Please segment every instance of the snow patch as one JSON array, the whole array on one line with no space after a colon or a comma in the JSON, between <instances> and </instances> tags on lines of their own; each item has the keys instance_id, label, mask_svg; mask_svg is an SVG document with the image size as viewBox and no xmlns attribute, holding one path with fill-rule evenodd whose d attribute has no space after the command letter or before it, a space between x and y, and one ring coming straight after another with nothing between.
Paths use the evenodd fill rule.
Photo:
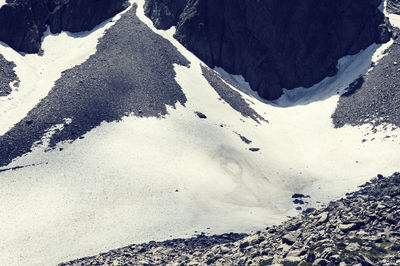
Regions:
<instances>
[{"instance_id":1,"label":"snow patch","mask_svg":"<svg viewBox=\"0 0 400 266\"><path fill-rule=\"evenodd\" d=\"M388 14L390 15L386 15L389 17L390 23L394 26L398 28L400 28L400 15L392 14Z\"/></svg>"}]
</instances>

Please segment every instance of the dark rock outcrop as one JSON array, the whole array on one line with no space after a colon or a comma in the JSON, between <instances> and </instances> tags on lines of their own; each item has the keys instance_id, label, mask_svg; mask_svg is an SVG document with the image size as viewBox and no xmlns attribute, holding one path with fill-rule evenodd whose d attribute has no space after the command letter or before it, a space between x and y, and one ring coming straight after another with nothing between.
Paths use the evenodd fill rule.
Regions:
<instances>
[{"instance_id":1,"label":"dark rock outcrop","mask_svg":"<svg viewBox=\"0 0 400 266\"><path fill-rule=\"evenodd\" d=\"M302 1L276 0L265 1L241 0L181 0L177 1L147 0L145 7L146 15L151 18L157 28L166 29L174 25L176 26L175 38L211 67L220 66L232 74L242 74L259 94L266 99L276 99L282 94L282 88L290 89L301 86L309 87L327 77L335 74L338 59L348 54L354 54L376 42L381 43L390 40L390 33L385 24L384 15L378 10L381 0L338 0L332 1L306 0Z\"/></svg>"},{"instance_id":2,"label":"dark rock outcrop","mask_svg":"<svg viewBox=\"0 0 400 266\"><path fill-rule=\"evenodd\" d=\"M14 62L11 62L7 61L0 53L0 97L9 95L12 90L12 86L11 88L10 84L15 81L14 86L18 86L19 80L14 70L15 66L16 66Z\"/></svg>"},{"instance_id":3,"label":"dark rock outcrop","mask_svg":"<svg viewBox=\"0 0 400 266\"><path fill-rule=\"evenodd\" d=\"M6 5L0 7L0 40L6 43L15 50L28 53L35 53L40 50L41 40L48 24L52 33L58 33L62 31L78 32L90 30L103 21L111 17L125 9L130 3L126 0L100 0L96 1L80 0L8 0Z\"/></svg>"},{"instance_id":4,"label":"dark rock outcrop","mask_svg":"<svg viewBox=\"0 0 400 266\"><path fill-rule=\"evenodd\" d=\"M236 91L229 87L229 81L225 80L218 74L210 69L206 67L202 66L202 72L203 76L207 79L208 83L212 86L221 98L226 102L234 109L242 114L242 116L251 118L258 123L265 122L269 122L265 119L255 111L245 99L243 99L239 92Z\"/></svg>"}]
</instances>

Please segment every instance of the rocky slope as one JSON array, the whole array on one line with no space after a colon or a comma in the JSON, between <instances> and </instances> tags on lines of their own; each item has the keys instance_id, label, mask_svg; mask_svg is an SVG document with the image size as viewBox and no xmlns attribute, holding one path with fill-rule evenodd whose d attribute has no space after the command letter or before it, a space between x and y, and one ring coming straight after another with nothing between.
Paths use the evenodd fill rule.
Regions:
<instances>
[{"instance_id":1,"label":"rocky slope","mask_svg":"<svg viewBox=\"0 0 400 266\"><path fill-rule=\"evenodd\" d=\"M6 5L0 7L0 41L4 42L14 49L18 51L29 53L37 53L40 49L41 39L48 25L52 33L58 33L62 31L78 32L90 30L103 21L111 17L125 9L129 4L127 0L102 0L96 1L74 0L8 0Z\"/></svg>"},{"instance_id":2,"label":"rocky slope","mask_svg":"<svg viewBox=\"0 0 400 266\"><path fill-rule=\"evenodd\" d=\"M284 265L354 265L358 263L362 265L400 265L400 173L396 173L387 179L380 175L363 185L359 191L349 194L344 198L329 204L326 208L319 210L308 209L301 215L291 219L281 225L272 227L243 238L243 235L230 234L208 237L201 235L191 239L181 239L130 246L104 253L94 257L85 258L59 265L203 265L207 264L226 265L270 265L274 263L280 263ZM303 195L294 195L295 198Z\"/></svg>"},{"instance_id":3,"label":"rocky slope","mask_svg":"<svg viewBox=\"0 0 400 266\"><path fill-rule=\"evenodd\" d=\"M338 59L348 54L354 54L375 42L381 43L389 41L390 33L386 27L383 15L378 9L381 0L331 1L306 0L295 4L290 1L240 1L221 1L202 0L192 1L184 0L174 1L146 0L145 11L158 28L165 29L176 25L175 38L211 67L219 66L233 74L241 74L261 96L267 99L276 99L282 94L282 88L292 89L300 86L309 87L326 77L335 74Z\"/></svg>"},{"instance_id":4,"label":"rocky slope","mask_svg":"<svg viewBox=\"0 0 400 266\"><path fill-rule=\"evenodd\" d=\"M14 70L15 66L15 63L7 61L0 53L0 97L9 95L11 93L12 89L12 88L10 84L15 81L14 85L18 87L18 78Z\"/></svg>"},{"instance_id":5,"label":"rocky slope","mask_svg":"<svg viewBox=\"0 0 400 266\"><path fill-rule=\"evenodd\" d=\"M342 127L347 124L353 126L360 126L368 123L373 127L373 131L376 132L378 127L395 129L400 127L400 109L398 108L400 100L400 92L398 89L400 86L400 38L399 40L400 29L393 26L393 44L385 51L385 55L370 71L353 82L349 87L346 93L342 95L335 111L332 115L332 120L336 128ZM400 0L389 0L387 3L387 12L394 14L400 14ZM370 140L374 140L374 135L365 138L364 141ZM394 137L387 135L386 138Z\"/></svg>"},{"instance_id":6,"label":"rocky slope","mask_svg":"<svg viewBox=\"0 0 400 266\"><path fill-rule=\"evenodd\" d=\"M398 108L400 99L400 92L398 89L400 85L400 78L399 74L400 70L400 41L397 36L399 31L396 27L394 43L386 51L386 56L366 74L353 82L346 93L341 96L336 110L332 115L333 124L337 127L342 127L347 124L353 126L359 126L368 123L375 127L382 126L395 129L400 126L400 109Z\"/></svg>"},{"instance_id":7,"label":"rocky slope","mask_svg":"<svg viewBox=\"0 0 400 266\"><path fill-rule=\"evenodd\" d=\"M175 73L172 68L172 64L187 65L188 63L168 41L152 33L135 15L136 8L133 8L125 14L115 27L107 31L99 41L96 54L91 56L86 62L71 69L65 71L60 79L56 81L52 90L29 114L5 134L0 137L0 165L4 166L10 163L13 159L30 151L35 142L39 141L51 125L63 124L66 116L73 121L51 137L50 143L52 147L63 141L77 139L104 121L118 121L127 113L134 113L140 117L159 116L167 114L166 105L173 106L178 103L183 104L187 101L181 89L174 79ZM156 72L157 79L149 78ZM152 46L147 45L152 42ZM118 64L114 64L117 60Z\"/></svg>"}]
</instances>

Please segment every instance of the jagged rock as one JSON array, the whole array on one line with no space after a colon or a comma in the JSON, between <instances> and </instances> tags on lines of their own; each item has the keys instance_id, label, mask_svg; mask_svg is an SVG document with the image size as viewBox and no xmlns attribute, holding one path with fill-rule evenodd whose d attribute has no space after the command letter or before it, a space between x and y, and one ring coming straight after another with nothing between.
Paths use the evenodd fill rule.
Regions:
<instances>
[{"instance_id":1,"label":"jagged rock","mask_svg":"<svg viewBox=\"0 0 400 266\"><path fill-rule=\"evenodd\" d=\"M335 74L338 59L348 54L354 54L375 42L387 42L390 37L390 30L386 27L383 15L377 8L382 0L340 0L332 1L306 0L294 2L287 0L256 1L250 0L182 0L176 1L146 0L145 12L158 28L165 29L176 25L175 38L211 67L220 66L232 74L242 74L254 89L265 99L277 99L282 93L282 88L290 89L301 86L309 87L326 77Z\"/></svg>"},{"instance_id":2,"label":"jagged rock","mask_svg":"<svg viewBox=\"0 0 400 266\"><path fill-rule=\"evenodd\" d=\"M206 119L208 117L206 115L200 112L195 112L195 113L198 117L202 119Z\"/></svg>"},{"instance_id":3,"label":"jagged rock","mask_svg":"<svg viewBox=\"0 0 400 266\"><path fill-rule=\"evenodd\" d=\"M373 266L374 264L374 262L373 262L368 258L365 256L361 254L359 257L361 261L361 264L364 266Z\"/></svg>"},{"instance_id":4,"label":"jagged rock","mask_svg":"<svg viewBox=\"0 0 400 266\"><path fill-rule=\"evenodd\" d=\"M263 256L265 257L262 257L259 261L260 265L271 265L273 261L273 257Z\"/></svg>"},{"instance_id":5,"label":"jagged rock","mask_svg":"<svg viewBox=\"0 0 400 266\"><path fill-rule=\"evenodd\" d=\"M388 12L395 14L400 14L400 0L387 0L387 8Z\"/></svg>"},{"instance_id":6,"label":"jagged rock","mask_svg":"<svg viewBox=\"0 0 400 266\"><path fill-rule=\"evenodd\" d=\"M52 33L58 33L62 31L77 32L90 30L100 23L125 9L130 3L126 0L100 0L96 1L74 0L9 0L6 5L0 7L0 41L4 42L14 49L18 51L29 53L35 53L39 52L41 45L41 39L48 25Z\"/></svg>"},{"instance_id":7,"label":"jagged rock","mask_svg":"<svg viewBox=\"0 0 400 266\"><path fill-rule=\"evenodd\" d=\"M244 241L240 243L239 247L242 249L243 249L249 246L249 242L248 241Z\"/></svg>"},{"instance_id":8,"label":"jagged rock","mask_svg":"<svg viewBox=\"0 0 400 266\"><path fill-rule=\"evenodd\" d=\"M287 225L286 230L289 231L296 231L301 226L301 222L294 222L296 223L291 223Z\"/></svg>"},{"instance_id":9,"label":"jagged rock","mask_svg":"<svg viewBox=\"0 0 400 266\"><path fill-rule=\"evenodd\" d=\"M298 264L302 259L298 257L286 257L281 263L284 265L298 265Z\"/></svg>"},{"instance_id":10,"label":"jagged rock","mask_svg":"<svg viewBox=\"0 0 400 266\"><path fill-rule=\"evenodd\" d=\"M308 252L306 255L306 261L309 262L313 262L315 259L316 258L314 253L312 252Z\"/></svg>"},{"instance_id":11,"label":"jagged rock","mask_svg":"<svg viewBox=\"0 0 400 266\"><path fill-rule=\"evenodd\" d=\"M311 265L317 265L324 266L328 265L329 262L327 260L320 258L316 260L315 260L313 264Z\"/></svg>"},{"instance_id":12,"label":"jagged rock","mask_svg":"<svg viewBox=\"0 0 400 266\"><path fill-rule=\"evenodd\" d=\"M319 218L318 223L325 223L328 219L328 218L329 213L328 212L324 212L320 214L317 216Z\"/></svg>"},{"instance_id":13,"label":"jagged rock","mask_svg":"<svg viewBox=\"0 0 400 266\"><path fill-rule=\"evenodd\" d=\"M282 241L284 244L293 245L296 241L297 240L296 237L290 234L287 234L282 237Z\"/></svg>"},{"instance_id":14,"label":"jagged rock","mask_svg":"<svg viewBox=\"0 0 400 266\"><path fill-rule=\"evenodd\" d=\"M306 196L302 194L296 193L292 195L292 198L296 199L301 198L305 198Z\"/></svg>"},{"instance_id":15,"label":"jagged rock","mask_svg":"<svg viewBox=\"0 0 400 266\"><path fill-rule=\"evenodd\" d=\"M359 250L360 249L360 245L357 243L351 243L346 247L346 251L347 250L351 252L354 252Z\"/></svg>"},{"instance_id":16,"label":"jagged rock","mask_svg":"<svg viewBox=\"0 0 400 266\"><path fill-rule=\"evenodd\" d=\"M295 204L300 204L300 205L304 204L304 201L299 199L296 199L292 202Z\"/></svg>"},{"instance_id":17,"label":"jagged rock","mask_svg":"<svg viewBox=\"0 0 400 266\"><path fill-rule=\"evenodd\" d=\"M305 214L309 214L315 211L317 209L313 208L308 208L302 212Z\"/></svg>"},{"instance_id":18,"label":"jagged rock","mask_svg":"<svg viewBox=\"0 0 400 266\"><path fill-rule=\"evenodd\" d=\"M333 249L331 248L326 248L326 250L325 248L321 254L321 257L325 259L329 259L333 253Z\"/></svg>"},{"instance_id":19,"label":"jagged rock","mask_svg":"<svg viewBox=\"0 0 400 266\"><path fill-rule=\"evenodd\" d=\"M356 230L358 226L356 223L351 223L347 224L339 224L338 227L341 231L346 232L353 231L351 230Z\"/></svg>"},{"instance_id":20,"label":"jagged rock","mask_svg":"<svg viewBox=\"0 0 400 266\"><path fill-rule=\"evenodd\" d=\"M331 262L336 263L334 264L339 264L341 262L340 255L336 255L338 254L330 256L330 258L329 258Z\"/></svg>"}]
</instances>

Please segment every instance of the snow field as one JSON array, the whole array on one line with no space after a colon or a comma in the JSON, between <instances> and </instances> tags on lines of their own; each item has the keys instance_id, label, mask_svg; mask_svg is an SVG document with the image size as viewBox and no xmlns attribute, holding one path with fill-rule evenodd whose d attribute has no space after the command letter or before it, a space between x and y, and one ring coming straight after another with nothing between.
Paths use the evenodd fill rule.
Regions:
<instances>
[{"instance_id":1,"label":"snow field","mask_svg":"<svg viewBox=\"0 0 400 266\"><path fill-rule=\"evenodd\" d=\"M168 108L169 114L164 119L127 116L120 122L104 123L73 143L59 143L56 149L46 152L46 140L56 128L50 128L43 140L44 145L35 146L34 151L13 161L7 168L29 165L36 165L12 171L0 172L0 200L2 204L0 238L0 258L6 265L51 265L134 243L178 237L191 237L195 231L208 233L245 232L262 229L267 225L276 224L297 213L290 197L294 192L311 195L310 206L320 206L317 201L324 203L342 196L378 173L388 175L397 170L400 159L398 138L385 139L386 133L383 129L376 134L374 141L361 142L369 131L368 126L334 129L330 118L339 98L337 91L342 92L350 82L368 71L372 60L377 60L385 47L372 46L356 55L339 60L339 75L324 80L310 89L312 96L302 88L286 91L284 96L274 103L263 102L254 94L241 94L259 114L270 122L258 124L252 119L245 118L223 101L218 100L219 96L202 75L199 60L172 38L173 30L157 31L143 12L143 0L133 2L138 4L138 17L157 33L170 40L191 63L191 67L175 66L176 78L188 100L185 107ZM0 119L1 130L5 131L25 115L48 91L61 72L56 71L82 62L95 52L95 45L104 28L99 28L97 37L90 35L90 40L63 36L64 40L51 35L44 39L45 54L43 59L15 54L6 47L0 47L0 52L17 63L17 73L21 80L21 87L11 95L14 105L4 106L0 103L1 116L8 112L11 121ZM67 62L65 56L62 67L52 61L60 54L55 50L52 58L50 40L61 42L71 41L68 48L79 60ZM46 91L41 92L23 83L46 83ZM251 145L244 144L234 131L253 141ZM237 76L229 76L240 85L246 85L244 80ZM194 111L204 112L208 119L198 119ZM51 77L51 81L41 78L40 71ZM249 152L250 147L261 148L258 153ZM76 52L79 43L87 48ZM31 77L25 73L30 69L34 70ZM400 132L397 128L391 135L398 136Z\"/></svg>"}]
</instances>

